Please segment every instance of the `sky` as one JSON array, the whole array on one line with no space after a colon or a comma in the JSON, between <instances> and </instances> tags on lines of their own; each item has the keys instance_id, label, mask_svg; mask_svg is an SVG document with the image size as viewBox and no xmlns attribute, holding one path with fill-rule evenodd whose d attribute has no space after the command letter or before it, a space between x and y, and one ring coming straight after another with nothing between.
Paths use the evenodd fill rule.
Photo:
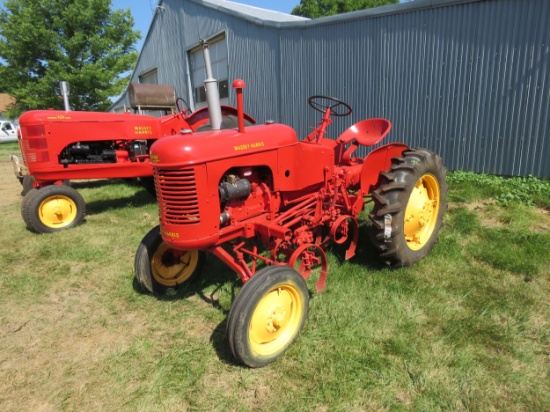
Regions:
<instances>
[{"instance_id":1,"label":"sky","mask_svg":"<svg viewBox=\"0 0 550 412\"><path fill-rule=\"evenodd\" d=\"M140 51L154 13L155 8L158 2L157 0L112 0L112 7L114 10L119 9L130 9L135 22L135 28L141 32L142 38L136 45L137 50ZM300 3L300 0L277 0L273 1L257 0L230 0L236 3L246 4L252 6L281 12L289 14L294 7Z\"/></svg>"}]
</instances>

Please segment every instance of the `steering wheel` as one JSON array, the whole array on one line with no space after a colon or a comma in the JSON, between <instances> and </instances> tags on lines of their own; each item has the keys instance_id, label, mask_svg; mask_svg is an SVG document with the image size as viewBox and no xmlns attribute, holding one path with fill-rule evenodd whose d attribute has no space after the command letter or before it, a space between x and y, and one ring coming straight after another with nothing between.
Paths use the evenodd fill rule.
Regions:
<instances>
[{"instance_id":1,"label":"steering wheel","mask_svg":"<svg viewBox=\"0 0 550 412\"><path fill-rule=\"evenodd\" d=\"M321 95L311 96L308 100L308 104L313 108L321 113L325 113L326 109L329 108L331 109L331 115L338 117L351 115L353 109L347 104L342 101L335 98L330 97ZM340 107L340 110L336 110L336 109Z\"/></svg>"},{"instance_id":2,"label":"steering wheel","mask_svg":"<svg viewBox=\"0 0 550 412\"><path fill-rule=\"evenodd\" d=\"M176 100L176 106L179 111L180 112L184 114L190 114L191 112L190 106L188 104L183 98L179 97ZM184 109L185 106L185 111Z\"/></svg>"}]
</instances>

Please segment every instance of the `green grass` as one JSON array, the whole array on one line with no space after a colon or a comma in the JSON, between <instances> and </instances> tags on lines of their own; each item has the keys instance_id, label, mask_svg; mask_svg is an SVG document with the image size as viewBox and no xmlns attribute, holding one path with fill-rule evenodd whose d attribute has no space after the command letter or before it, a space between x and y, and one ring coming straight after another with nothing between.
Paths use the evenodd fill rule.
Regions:
<instances>
[{"instance_id":1,"label":"green grass","mask_svg":"<svg viewBox=\"0 0 550 412\"><path fill-rule=\"evenodd\" d=\"M517 198L507 201L497 200L512 179L454 173L450 175L450 206L437 244L426 258L411 268L389 270L379 264L362 228L357 257L347 262L340 261L341 250L328 250L330 268L326 290L311 297L309 317L302 334L282 358L263 369L251 370L234 363L224 332L228 310L241 285L236 275L213 257L208 257L204 275L192 285L162 299L140 293L133 280L133 257L139 241L158 221L156 204L139 185L121 181L82 183L73 185L85 198L89 210L85 223L71 230L48 235L30 233L21 221L18 196L9 197L0 205L0 231L4 247L0 248L0 409L4 411L29 410L134 410L153 411L212 410L334 411L393 410L550 411L550 298L550 192L543 190L549 182L530 178L525 184L513 183ZM2 188L18 194L21 188L6 165L7 153L17 146L1 145L0 154ZM307 282L313 292L315 281Z\"/></svg>"}]
</instances>

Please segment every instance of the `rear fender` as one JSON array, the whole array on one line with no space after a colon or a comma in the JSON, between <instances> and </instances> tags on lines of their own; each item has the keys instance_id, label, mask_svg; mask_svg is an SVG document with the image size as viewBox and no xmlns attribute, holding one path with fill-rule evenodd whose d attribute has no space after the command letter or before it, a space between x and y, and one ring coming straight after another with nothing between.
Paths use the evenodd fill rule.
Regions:
<instances>
[{"instance_id":1,"label":"rear fender","mask_svg":"<svg viewBox=\"0 0 550 412\"><path fill-rule=\"evenodd\" d=\"M71 180L57 180L53 181L33 181L32 186L34 188L41 188L52 185L62 185L71 186L70 181Z\"/></svg>"},{"instance_id":2,"label":"rear fender","mask_svg":"<svg viewBox=\"0 0 550 412\"><path fill-rule=\"evenodd\" d=\"M185 119L193 131L197 131L198 128L205 125L209 122L210 118L208 107L204 107L194 112L188 117ZM229 106L222 105L221 108L222 112L222 116L237 116L238 112L236 108ZM256 120L244 112L244 119L252 124L256 124Z\"/></svg>"},{"instance_id":3,"label":"rear fender","mask_svg":"<svg viewBox=\"0 0 550 412\"><path fill-rule=\"evenodd\" d=\"M368 154L364 159L361 171L361 190L364 194L371 193L378 182L380 173L389 170L391 165L391 159L395 157L401 157L404 151L409 149L409 147L402 143L392 143L380 147Z\"/></svg>"},{"instance_id":4,"label":"rear fender","mask_svg":"<svg viewBox=\"0 0 550 412\"><path fill-rule=\"evenodd\" d=\"M182 129L189 129L190 127L186 117L180 113L175 114L161 117L160 121L162 132L162 136L158 136L158 137L174 135L178 134Z\"/></svg>"}]
</instances>

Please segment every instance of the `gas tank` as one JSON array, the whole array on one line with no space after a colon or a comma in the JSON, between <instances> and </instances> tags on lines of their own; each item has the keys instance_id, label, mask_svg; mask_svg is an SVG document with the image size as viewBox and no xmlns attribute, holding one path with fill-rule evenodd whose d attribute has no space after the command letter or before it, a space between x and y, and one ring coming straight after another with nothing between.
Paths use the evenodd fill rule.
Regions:
<instances>
[{"instance_id":1,"label":"gas tank","mask_svg":"<svg viewBox=\"0 0 550 412\"><path fill-rule=\"evenodd\" d=\"M233 157L244 156L255 153L272 150L295 144L298 142L296 133L291 127L280 124L271 124L267 125L251 126L246 128L244 134L235 129L199 132L191 134L178 135L166 137L157 141L151 146L150 159L154 167L175 167L208 162Z\"/></svg>"}]
</instances>

